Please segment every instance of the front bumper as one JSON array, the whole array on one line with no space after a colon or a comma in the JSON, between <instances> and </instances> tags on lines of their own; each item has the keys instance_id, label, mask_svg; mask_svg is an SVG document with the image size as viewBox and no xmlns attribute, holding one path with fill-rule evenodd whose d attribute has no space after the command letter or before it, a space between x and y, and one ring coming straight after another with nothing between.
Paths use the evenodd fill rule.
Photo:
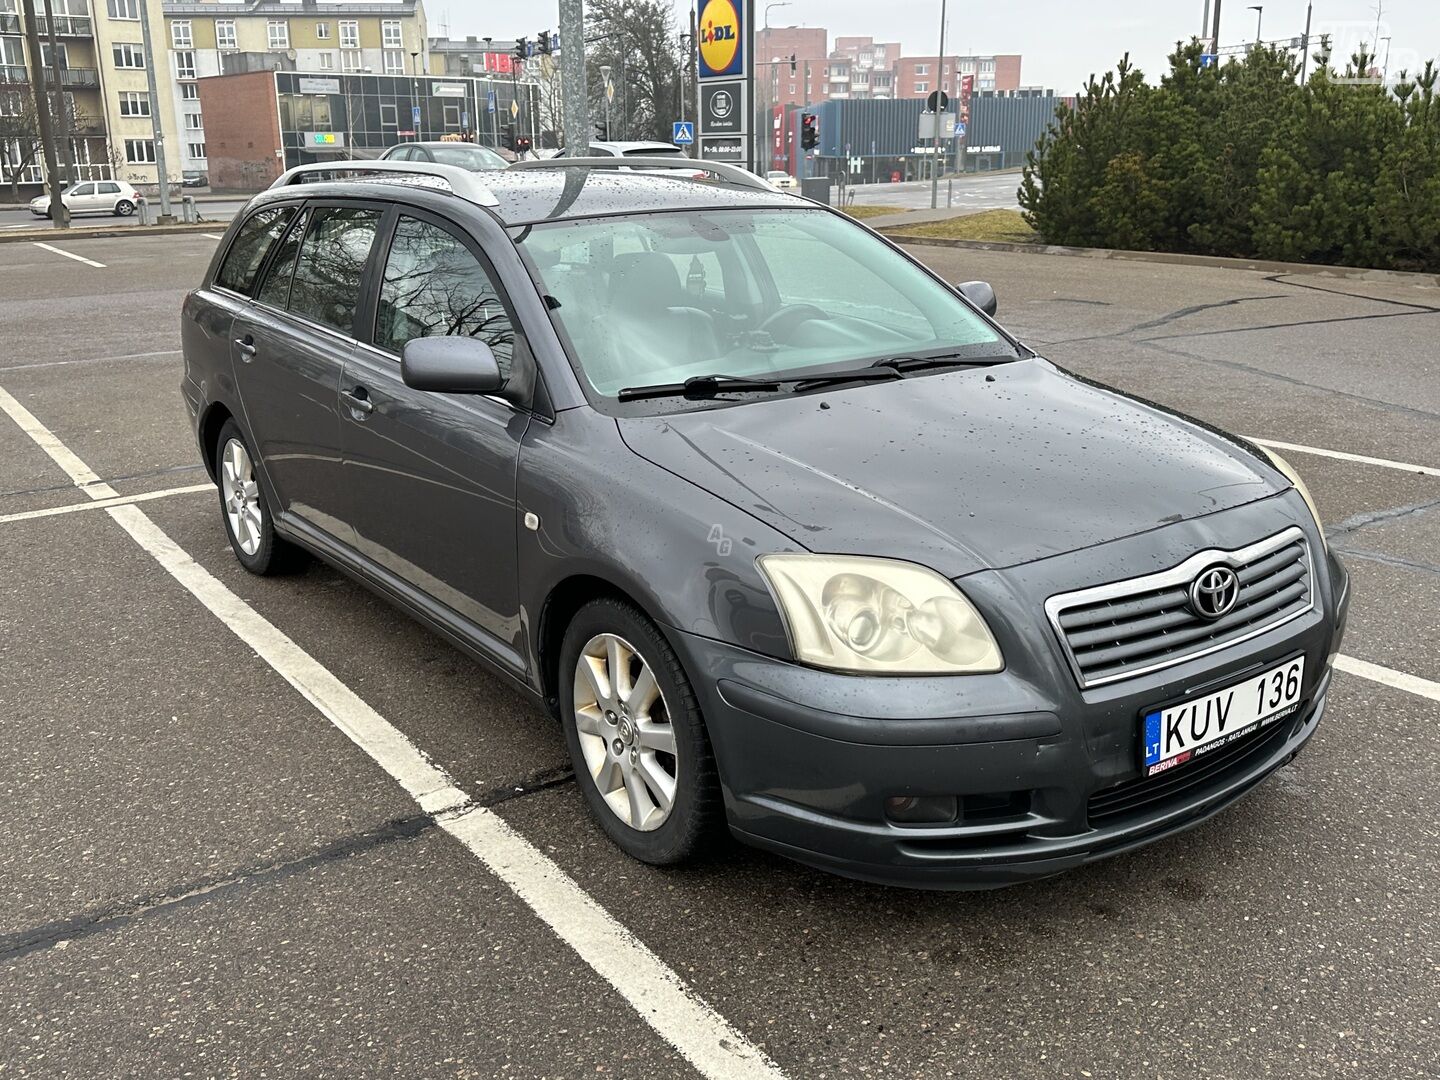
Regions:
<instances>
[{"instance_id":1,"label":"front bumper","mask_svg":"<svg viewBox=\"0 0 1440 1080\"><path fill-rule=\"evenodd\" d=\"M733 833L747 842L846 876L930 888L988 888L1044 877L1184 831L1232 804L1297 754L1319 725L1348 607L1348 576L1337 560L1322 555L1316 608L1306 616L1219 653L1099 689L1081 691L1043 628L1025 643L1016 626L998 628L1009 666L997 675L950 678L872 678L821 672L750 653L707 638L676 634L710 728ZM1299 711L1225 749L1149 780L1140 778L1140 716L1158 703L1209 692L1302 653L1307 661ZM887 818L885 799L900 796L955 797L959 812L949 824L902 824Z\"/></svg>"}]
</instances>

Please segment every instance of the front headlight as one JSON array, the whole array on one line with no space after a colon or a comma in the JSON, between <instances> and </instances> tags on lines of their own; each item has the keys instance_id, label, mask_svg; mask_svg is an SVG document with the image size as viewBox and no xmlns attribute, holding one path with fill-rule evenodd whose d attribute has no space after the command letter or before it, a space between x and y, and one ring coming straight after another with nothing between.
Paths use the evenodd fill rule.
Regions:
<instances>
[{"instance_id":1,"label":"front headlight","mask_svg":"<svg viewBox=\"0 0 1440 1080\"><path fill-rule=\"evenodd\" d=\"M1276 452L1265 447L1259 447L1274 466L1290 480L1309 508L1326 550L1328 551L1328 542L1318 509L1305 483L1293 466Z\"/></svg>"},{"instance_id":2,"label":"front headlight","mask_svg":"<svg viewBox=\"0 0 1440 1080\"><path fill-rule=\"evenodd\" d=\"M881 558L800 554L770 554L757 560L780 607L795 658L804 663L840 671L916 674L969 674L1001 671L1002 655L982 617L952 583L929 569L911 563Z\"/></svg>"}]
</instances>

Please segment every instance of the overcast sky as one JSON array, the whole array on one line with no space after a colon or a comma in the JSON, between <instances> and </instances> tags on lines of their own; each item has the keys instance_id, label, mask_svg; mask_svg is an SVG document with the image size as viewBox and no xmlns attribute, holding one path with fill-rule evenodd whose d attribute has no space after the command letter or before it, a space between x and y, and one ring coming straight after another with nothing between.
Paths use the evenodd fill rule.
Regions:
<instances>
[{"instance_id":1,"label":"overcast sky","mask_svg":"<svg viewBox=\"0 0 1440 1080\"><path fill-rule=\"evenodd\" d=\"M1151 79L1159 76L1175 40L1199 32L1205 0L984 0L950 0L946 53L1022 53L1022 82L1073 93L1091 73L1106 70L1127 50ZM788 5L771 7L769 24L823 26L836 35L869 35L881 40L900 40L908 54L935 54L938 43L940 0L794 0ZM537 31L556 26L557 0L426 0L432 33L439 34L446 22L451 36L533 37ZM1440 53L1440 0L1383 0L1380 36L1392 35L1390 73ZM1317 0L1312 33L1330 32L1336 39L1337 55L1375 37L1375 0ZM1269 0L1264 5L1262 32L1266 41L1304 33L1306 0ZM1236 44L1254 39L1257 16L1243 0L1226 0L1223 6L1222 44ZM688 22L689 0L674 0L679 22Z\"/></svg>"}]
</instances>

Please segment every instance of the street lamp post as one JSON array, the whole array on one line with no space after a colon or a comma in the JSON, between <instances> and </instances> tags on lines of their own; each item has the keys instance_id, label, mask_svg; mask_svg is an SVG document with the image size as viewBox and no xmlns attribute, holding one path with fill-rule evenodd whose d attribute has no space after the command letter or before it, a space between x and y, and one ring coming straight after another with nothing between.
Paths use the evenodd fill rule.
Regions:
<instances>
[{"instance_id":1,"label":"street lamp post","mask_svg":"<svg viewBox=\"0 0 1440 1080\"><path fill-rule=\"evenodd\" d=\"M1264 8L1263 5L1252 5L1248 8L1257 12L1257 28L1256 32L1255 45L1259 47L1262 39L1261 28Z\"/></svg>"},{"instance_id":2,"label":"street lamp post","mask_svg":"<svg viewBox=\"0 0 1440 1080\"><path fill-rule=\"evenodd\" d=\"M937 59L937 87L939 91L935 105L931 168L932 176L931 209L938 208L938 191L940 148L941 103L946 97L944 89L945 34L946 26L946 0L941 1L941 20L939 40L939 55Z\"/></svg>"},{"instance_id":3,"label":"street lamp post","mask_svg":"<svg viewBox=\"0 0 1440 1080\"><path fill-rule=\"evenodd\" d=\"M1382 38L1386 46L1384 59L1382 65L1382 78L1381 83L1382 87L1387 85L1388 75L1388 66L1390 51L1391 36L1387 36Z\"/></svg>"}]
</instances>

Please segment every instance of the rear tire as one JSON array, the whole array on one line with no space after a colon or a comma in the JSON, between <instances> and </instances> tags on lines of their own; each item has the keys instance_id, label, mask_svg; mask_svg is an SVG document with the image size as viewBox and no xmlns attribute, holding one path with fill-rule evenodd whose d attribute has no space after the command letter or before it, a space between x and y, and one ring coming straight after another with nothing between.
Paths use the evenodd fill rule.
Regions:
<instances>
[{"instance_id":1,"label":"rear tire","mask_svg":"<svg viewBox=\"0 0 1440 1080\"><path fill-rule=\"evenodd\" d=\"M117 202L114 209L115 215L123 217L132 215L135 210L135 204L128 200L122 199Z\"/></svg>"},{"instance_id":2,"label":"rear tire","mask_svg":"<svg viewBox=\"0 0 1440 1080\"><path fill-rule=\"evenodd\" d=\"M674 865L693 857L710 838L723 813L718 777L700 708L678 657L655 625L631 604L607 597L587 603L571 620L561 647L559 695L565 735L579 785L593 816L611 839L630 856L653 865Z\"/></svg>"},{"instance_id":3,"label":"rear tire","mask_svg":"<svg viewBox=\"0 0 1440 1080\"><path fill-rule=\"evenodd\" d=\"M270 512L255 472L255 458L242 432L233 420L226 420L217 438L215 450L216 475L219 488L222 520L234 554L246 570L257 575L266 576L286 572L297 563L298 551L275 533Z\"/></svg>"}]
</instances>

